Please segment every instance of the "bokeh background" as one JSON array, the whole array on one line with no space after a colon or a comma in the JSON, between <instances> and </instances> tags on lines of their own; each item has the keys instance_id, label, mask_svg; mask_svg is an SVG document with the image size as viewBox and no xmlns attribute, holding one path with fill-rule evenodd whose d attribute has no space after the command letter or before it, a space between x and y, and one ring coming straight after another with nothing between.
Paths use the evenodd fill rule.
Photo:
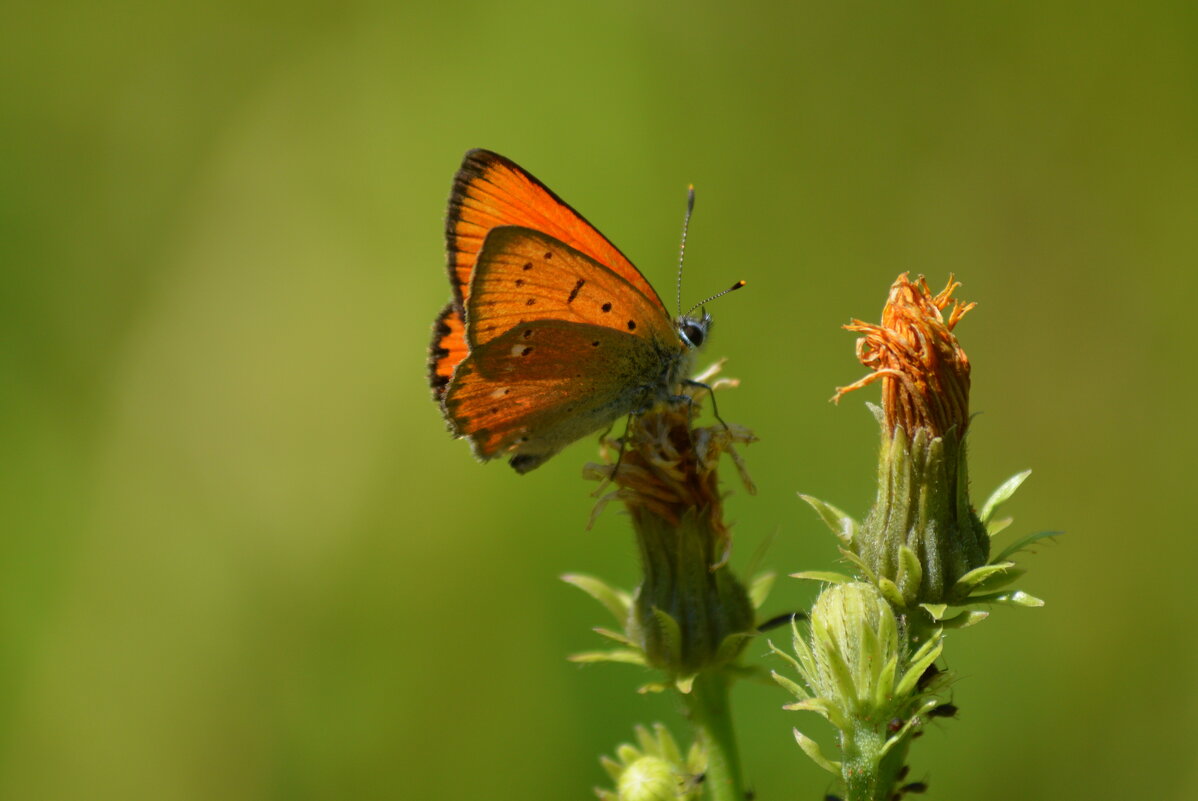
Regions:
<instances>
[{"instance_id":1,"label":"bokeh background","mask_svg":"<svg viewBox=\"0 0 1198 801\"><path fill-rule=\"evenodd\" d=\"M948 642L960 719L933 726L913 750L913 777L930 780L932 799L1198 798L1198 762L1179 757L1196 749L1193 303L1198 232L1198 20L1193 5L1108 2L857 3L789 2L438 3L214 2L199 4L14 0L0 39L0 797L15 799L585 799L605 778L597 764L642 721L684 726L670 698L635 695L646 674L626 666L575 667L563 656L594 646L605 612L556 576L578 570L631 586L638 572L627 523L613 507L587 532L592 487L579 478L596 445L585 440L525 478L498 463L482 466L446 434L423 377L430 322L448 296L440 231L451 178L465 149L483 145L517 159L588 216L670 297L686 183L699 187L683 296L692 301L744 277L750 288L718 302L709 357L724 356L743 387L723 395L721 411L761 436L744 454L761 491L753 498L729 480L739 567L768 544L763 563L784 572L835 567L834 540L794 493L813 493L860 515L870 502L877 431L863 404L876 390L830 406L831 390L862 375L843 322L875 316L899 271L924 272L937 287L955 270L978 309L957 329L974 365L972 475L978 501L1012 472L1036 470L1010 508L1017 532L1064 528L1069 535L1028 558L1023 588L1048 600L1042 611L1005 610ZM747 770L760 799L817 799L833 785L793 744L791 726L827 735L819 720L780 710L781 690L744 685L735 696ZM803 608L815 588L782 579L768 611Z\"/></svg>"}]
</instances>

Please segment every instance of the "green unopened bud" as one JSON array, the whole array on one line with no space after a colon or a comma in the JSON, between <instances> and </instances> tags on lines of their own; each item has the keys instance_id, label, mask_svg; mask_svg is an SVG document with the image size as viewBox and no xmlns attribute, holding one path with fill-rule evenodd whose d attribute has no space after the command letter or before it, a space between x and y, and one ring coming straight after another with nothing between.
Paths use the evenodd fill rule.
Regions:
<instances>
[{"instance_id":1,"label":"green unopened bud","mask_svg":"<svg viewBox=\"0 0 1198 801\"><path fill-rule=\"evenodd\" d=\"M596 791L601 801L694 801L698 800L705 763L704 752L695 744L684 758L671 734L662 724L656 724L652 732L642 726L636 727L637 745L623 744L617 750L618 761L605 757L600 761L616 784L616 791L600 789Z\"/></svg>"},{"instance_id":2,"label":"green unopened bud","mask_svg":"<svg viewBox=\"0 0 1198 801\"><path fill-rule=\"evenodd\" d=\"M617 794L620 801L677 801L679 782L672 765L659 757L643 757L630 764L620 777L617 787Z\"/></svg>"},{"instance_id":3,"label":"green unopened bud","mask_svg":"<svg viewBox=\"0 0 1198 801\"><path fill-rule=\"evenodd\" d=\"M825 716L838 730L841 761L833 761L824 756L815 742L796 731L799 744L819 766L842 775L854 799L888 799L905 761L912 733L921 725L920 714L937 705L919 685L919 679L941 652L941 633L936 630L913 655L905 653L894 612L877 587L860 581L826 587L811 610L809 640L801 635L796 625L794 635L795 659L779 651L798 671L804 683L799 684L775 673L775 679L800 699L787 709L813 711Z\"/></svg>"}]
</instances>

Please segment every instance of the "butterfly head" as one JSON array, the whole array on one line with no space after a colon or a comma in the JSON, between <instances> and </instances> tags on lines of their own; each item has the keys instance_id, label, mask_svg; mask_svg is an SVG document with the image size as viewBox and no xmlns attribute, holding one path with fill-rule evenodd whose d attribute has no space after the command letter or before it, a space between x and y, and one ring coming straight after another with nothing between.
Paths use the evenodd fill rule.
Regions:
<instances>
[{"instance_id":1,"label":"butterfly head","mask_svg":"<svg viewBox=\"0 0 1198 801\"><path fill-rule=\"evenodd\" d=\"M702 309L701 316L682 315L677 318L675 322L677 332L681 340L689 350L696 350L702 347L710 331L712 323L712 316Z\"/></svg>"}]
</instances>

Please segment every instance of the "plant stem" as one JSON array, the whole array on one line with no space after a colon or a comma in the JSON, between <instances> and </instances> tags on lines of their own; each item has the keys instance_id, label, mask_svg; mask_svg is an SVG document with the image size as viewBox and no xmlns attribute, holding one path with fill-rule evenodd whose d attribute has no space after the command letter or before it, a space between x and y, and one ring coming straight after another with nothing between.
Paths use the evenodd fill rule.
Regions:
<instances>
[{"instance_id":1,"label":"plant stem","mask_svg":"<svg viewBox=\"0 0 1198 801\"><path fill-rule=\"evenodd\" d=\"M725 673L718 671L706 671L697 676L690 693L685 696L696 736L706 750L707 768L704 784L712 801L744 801L743 783L739 755L728 704L729 682Z\"/></svg>"}]
</instances>

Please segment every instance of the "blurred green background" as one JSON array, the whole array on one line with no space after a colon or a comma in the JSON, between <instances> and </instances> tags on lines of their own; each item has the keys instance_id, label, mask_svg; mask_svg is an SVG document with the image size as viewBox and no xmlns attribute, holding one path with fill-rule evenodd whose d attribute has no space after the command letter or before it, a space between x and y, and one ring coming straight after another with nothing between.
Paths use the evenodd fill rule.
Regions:
<instances>
[{"instance_id":1,"label":"blurred green background","mask_svg":"<svg viewBox=\"0 0 1198 801\"><path fill-rule=\"evenodd\" d=\"M578 472L596 448L585 440L526 478L498 463L482 466L446 434L423 375L431 320L450 294L443 269L442 218L452 176L467 147L488 146L522 163L595 222L670 297L686 183L699 187L683 296L692 301L743 277L750 288L718 302L710 357L723 356L743 387L722 397L721 412L762 437L744 453L761 492L751 498L729 479L738 566L771 539L765 562L784 572L835 566L834 540L794 493L807 491L861 515L870 501L877 429L862 404L876 389L830 406L832 389L862 375L844 321L877 317L891 280L902 270L926 273L937 289L954 270L979 306L957 330L974 366L972 469L976 500L1020 468L1036 470L1011 507L1017 532L1062 528L1069 536L1029 557L1023 588L1048 600L1043 611L1003 610L947 644L961 719L934 725L913 749L913 771L939 799L1198 798L1198 762L1162 756L1196 751L1195 560L1192 312L1198 235L1198 13L1193 5L1113 3L634 3L38 3L14 0L0 39L0 509L0 797L16 799L583 799L605 778L596 762L645 721L684 727L670 699L633 693L648 676L628 666L574 667L563 656L593 646L606 613L556 576L580 570L629 586L638 572L626 520L613 508L585 532L593 501ZM818 799L832 784L795 747L791 726L826 735L818 720L780 710L781 690L742 685L735 696L748 773L760 799ZM805 607L814 588L783 579L767 611Z\"/></svg>"}]
</instances>

